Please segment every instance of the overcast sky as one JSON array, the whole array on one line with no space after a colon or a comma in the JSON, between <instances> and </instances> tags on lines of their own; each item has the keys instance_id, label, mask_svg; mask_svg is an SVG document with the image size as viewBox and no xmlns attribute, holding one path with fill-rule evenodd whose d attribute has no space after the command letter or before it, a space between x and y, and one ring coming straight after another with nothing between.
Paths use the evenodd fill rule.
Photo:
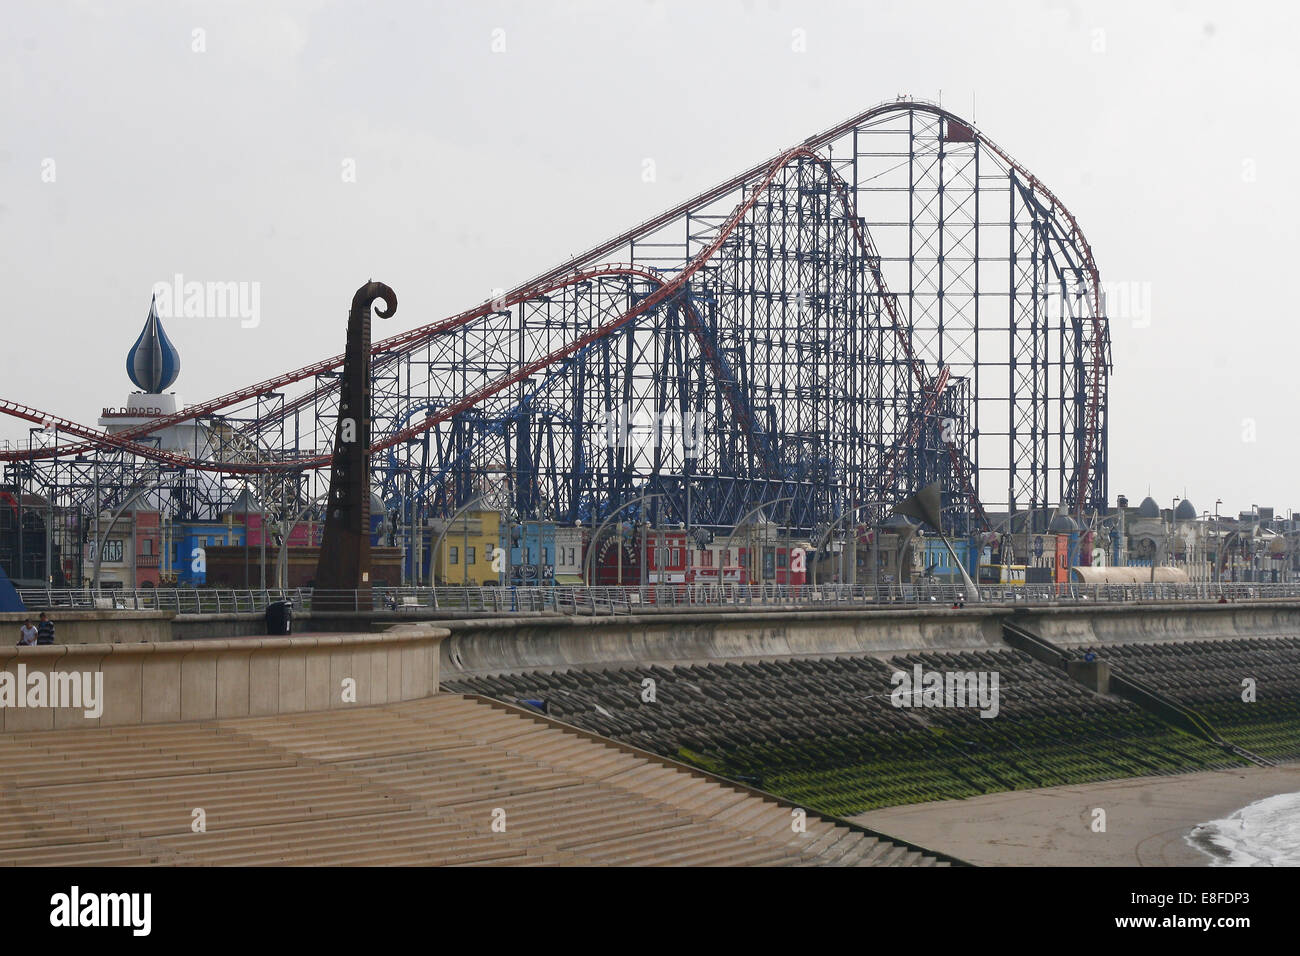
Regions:
<instances>
[{"instance_id":1,"label":"overcast sky","mask_svg":"<svg viewBox=\"0 0 1300 956\"><path fill-rule=\"evenodd\" d=\"M399 291L399 315L377 337L445 316L476 303L876 102L911 93L966 115L1053 189L1078 217L1106 282L1137 283L1150 294L1149 316L1113 320L1110 496L1188 496L1199 509L1299 508L1295 368L1300 342L1291 293L1300 182L1296 172L1297 8L1285 4L800 2L789 0L626 0L622 2L18 2L0 5L0 280L4 285L3 396L89 424L130 392L123 361L146 316L152 284L165 277L260 283L260 324L177 318L166 325L182 356L179 397L190 404L338 352L351 292L372 276ZM17 440L26 428L6 418L0 436ZM643 181L643 160L654 159L657 180ZM340 174L352 160L355 183Z\"/></svg>"}]
</instances>

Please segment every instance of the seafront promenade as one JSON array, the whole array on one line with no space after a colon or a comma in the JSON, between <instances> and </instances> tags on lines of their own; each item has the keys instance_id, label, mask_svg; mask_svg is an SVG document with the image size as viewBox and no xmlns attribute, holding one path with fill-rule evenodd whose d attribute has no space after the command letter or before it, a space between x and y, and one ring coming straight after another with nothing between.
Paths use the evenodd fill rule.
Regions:
<instances>
[{"instance_id":1,"label":"seafront promenade","mask_svg":"<svg viewBox=\"0 0 1300 956\"><path fill-rule=\"evenodd\" d=\"M1129 778L1089 784L988 794L958 801L942 801L877 809L851 818L856 822L917 842L941 848L979 866L1210 866L1214 857L1190 845L1186 836L1198 825L1223 818L1255 801L1278 794L1300 792L1300 765L1291 764L1267 768L1253 767L1166 776ZM1092 829L1097 809L1105 810L1105 831Z\"/></svg>"}]
</instances>

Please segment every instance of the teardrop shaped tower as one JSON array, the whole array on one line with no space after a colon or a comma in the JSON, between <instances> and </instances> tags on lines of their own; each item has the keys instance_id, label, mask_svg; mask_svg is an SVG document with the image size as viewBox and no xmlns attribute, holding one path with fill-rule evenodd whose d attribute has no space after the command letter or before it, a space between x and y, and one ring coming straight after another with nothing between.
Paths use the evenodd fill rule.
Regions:
<instances>
[{"instance_id":1,"label":"teardrop shaped tower","mask_svg":"<svg viewBox=\"0 0 1300 956\"><path fill-rule=\"evenodd\" d=\"M160 394L174 383L180 372L180 358L178 352L165 333L157 314L155 297L151 302L149 314L142 332L128 353L126 360L127 373L133 383L144 392L151 394Z\"/></svg>"}]
</instances>

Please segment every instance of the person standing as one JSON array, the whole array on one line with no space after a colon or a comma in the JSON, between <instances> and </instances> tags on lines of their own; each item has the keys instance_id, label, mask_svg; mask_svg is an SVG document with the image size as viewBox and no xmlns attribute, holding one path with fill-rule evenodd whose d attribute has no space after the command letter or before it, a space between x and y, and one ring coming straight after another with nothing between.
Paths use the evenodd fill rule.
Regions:
<instances>
[{"instance_id":1,"label":"person standing","mask_svg":"<svg viewBox=\"0 0 1300 956\"><path fill-rule=\"evenodd\" d=\"M37 642L38 631L30 619L25 621L20 630L20 639L17 646L34 646Z\"/></svg>"},{"instance_id":2,"label":"person standing","mask_svg":"<svg viewBox=\"0 0 1300 956\"><path fill-rule=\"evenodd\" d=\"M42 612L39 616L39 623L37 629L37 645L54 645L55 626L46 613Z\"/></svg>"}]
</instances>

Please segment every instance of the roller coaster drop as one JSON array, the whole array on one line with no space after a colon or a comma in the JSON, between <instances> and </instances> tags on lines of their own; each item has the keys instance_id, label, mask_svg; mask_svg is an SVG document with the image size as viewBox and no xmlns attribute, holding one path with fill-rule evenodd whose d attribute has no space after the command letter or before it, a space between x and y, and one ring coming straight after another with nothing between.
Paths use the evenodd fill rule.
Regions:
<instances>
[{"instance_id":1,"label":"roller coaster drop","mask_svg":"<svg viewBox=\"0 0 1300 956\"><path fill-rule=\"evenodd\" d=\"M638 496L653 495L647 518L658 525L727 528L765 501L773 524L811 535L867 501L894 501L937 479L945 490L945 522L960 532L988 526L984 508L1040 512L1057 501L1076 514L1105 507L1109 338L1098 269L1074 217L1046 186L970 124L928 102L898 101L879 105L467 312L380 340L372 346L372 487L402 522L449 516L480 496L518 517L591 525ZM26 447L0 451L8 481L78 514L119 507L146 488L157 506L181 518L214 517L248 486L273 510L294 515L321 495L338 409L339 355L112 434L8 401L0 410L36 425ZM198 425L192 450L164 450L152 435L181 422ZM644 422L695 423L645 436Z\"/></svg>"}]
</instances>

